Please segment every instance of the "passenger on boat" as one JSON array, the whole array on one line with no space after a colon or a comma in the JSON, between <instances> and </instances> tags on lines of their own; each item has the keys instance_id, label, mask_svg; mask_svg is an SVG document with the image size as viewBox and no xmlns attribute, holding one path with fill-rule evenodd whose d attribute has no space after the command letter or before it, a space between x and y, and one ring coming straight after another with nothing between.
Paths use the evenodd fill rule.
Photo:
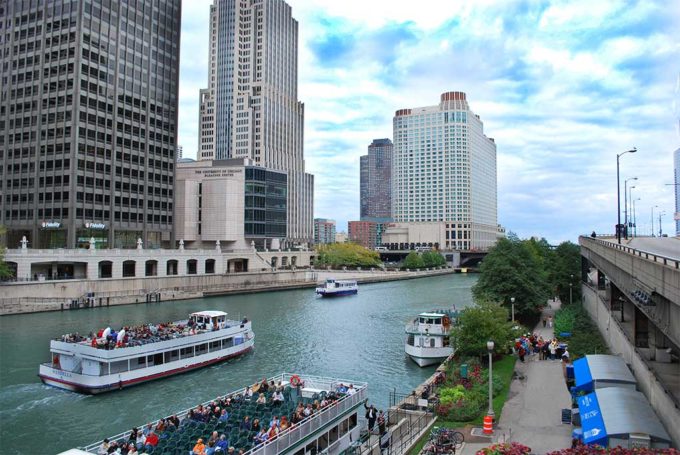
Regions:
<instances>
[{"instance_id":1,"label":"passenger on boat","mask_svg":"<svg viewBox=\"0 0 680 455\"><path fill-rule=\"evenodd\" d=\"M350 384L348 389L347 390L347 394L351 396L352 395L356 393L356 388L355 390L352 384Z\"/></svg>"},{"instance_id":2,"label":"passenger on boat","mask_svg":"<svg viewBox=\"0 0 680 455\"><path fill-rule=\"evenodd\" d=\"M229 442L226 438L226 434L222 434L216 444L216 452L221 452L219 451L226 453L229 447Z\"/></svg>"},{"instance_id":3,"label":"passenger on boat","mask_svg":"<svg viewBox=\"0 0 680 455\"><path fill-rule=\"evenodd\" d=\"M264 393L268 392L269 388L269 385L266 379L267 378L263 378L259 386L259 391Z\"/></svg>"},{"instance_id":4,"label":"passenger on boat","mask_svg":"<svg viewBox=\"0 0 680 455\"><path fill-rule=\"evenodd\" d=\"M267 441L268 439L268 433L266 429L262 428L261 428L259 432L256 434L254 438L253 438L256 443L263 443Z\"/></svg>"},{"instance_id":5,"label":"passenger on boat","mask_svg":"<svg viewBox=\"0 0 680 455\"><path fill-rule=\"evenodd\" d=\"M261 404L262 405L266 404L266 398L264 393L260 393L256 401L257 404Z\"/></svg>"},{"instance_id":6,"label":"passenger on boat","mask_svg":"<svg viewBox=\"0 0 680 455\"><path fill-rule=\"evenodd\" d=\"M272 396L272 404L275 405L279 405L284 402L284 397L282 392L277 390Z\"/></svg>"},{"instance_id":7,"label":"passenger on boat","mask_svg":"<svg viewBox=\"0 0 680 455\"><path fill-rule=\"evenodd\" d=\"M279 429L277 425L273 424L272 424L269 429L268 434L268 438L269 440L273 439L277 437L279 433Z\"/></svg>"},{"instance_id":8,"label":"passenger on boat","mask_svg":"<svg viewBox=\"0 0 680 455\"><path fill-rule=\"evenodd\" d=\"M272 419L269 424L271 428L271 426L276 426L278 427L280 423L279 419L277 415L273 415Z\"/></svg>"},{"instance_id":9,"label":"passenger on boat","mask_svg":"<svg viewBox=\"0 0 680 455\"><path fill-rule=\"evenodd\" d=\"M205 450L205 455L214 455L215 453L215 441L211 440L209 440L207 446Z\"/></svg>"},{"instance_id":10,"label":"passenger on boat","mask_svg":"<svg viewBox=\"0 0 680 455\"><path fill-rule=\"evenodd\" d=\"M249 416L246 415L240 425L240 429L243 431L250 431L252 426Z\"/></svg>"},{"instance_id":11,"label":"passenger on boat","mask_svg":"<svg viewBox=\"0 0 680 455\"><path fill-rule=\"evenodd\" d=\"M336 388L336 392L340 394L346 394L348 389L347 388L343 383L339 383L341 384L337 387Z\"/></svg>"},{"instance_id":12,"label":"passenger on boat","mask_svg":"<svg viewBox=\"0 0 680 455\"><path fill-rule=\"evenodd\" d=\"M243 398L248 400L252 398L253 394L253 392L250 386L247 386L243 394Z\"/></svg>"},{"instance_id":13,"label":"passenger on boat","mask_svg":"<svg viewBox=\"0 0 680 455\"><path fill-rule=\"evenodd\" d=\"M168 423L176 428L178 428L180 424L180 421L176 414L174 415L169 418L168 419Z\"/></svg>"},{"instance_id":14,"label":"passenger on boat","mask_svg":"<svg viewBox=\"0 0 680 455\"><path fill-rule=\"evenodd\" d=\"M192 453L194 455L205 455L205 446L202 438L198 438L197 442L193 448Z\"/></svg>"},{"instance_id":15,"label":"passenger on boat","mask_svg":"<svg viewBox=\"0 0 680 455\"><path fill-rule=\"evenodd\" d=\"M138 450L140 450L144 447L146 439L146 438L142 431L138 431L136 437L136 439L135 444Z\"/></svg>"},{"instance_id":16,"label":"passenger on boat","mask_svg":"<svg viewBox=\"0 0 680 455\"><path fill-rule=\"evenodd\" d=\"M289 422L287 417L285 415L281 417L280 425L280 429L281 431L285 431L287 429L291 427L290 422Z\"/></svg>"},{"instance_id":17,"label":"passenger on boat","mask_svg":"<svg viewBox=\"0 0 680 455\"><path fill-rule=\"evenodd\" d=\"M155 432L164 432L167 427L167 424L165 419L163 418L161 418L158 423L155 429Z\"/></svg>"},{"instance_id":18,"label":"passenger on boat","mask_svg":"<svg viewBox=\"0 0 680 455\"><path fill-rule=\"evenodd\" d=\"M208 440L209 444L211 442L215 443L218 441L219 437L219 435L217 431L213 431L209 439Z\"/></svg>"},{"instance_id":19,"label":"passenger on boat","mask_svg":"<svg viewBox=\"0 0 680 455\"><path fill-rule=\"evenodd\" d=\"M105 455L108 453L109 445L110 447L109 440L106 438L105 438L99 448L97 454L100 455Z\"/></svg>"},{"instance_id":20,"label":"passenger on boat","mask_svg":"<svg viewBox=\"0 0 680 455\"><path fill-rule=\"evenodd\" d=\"M260 420L256 418L257 419L254 419L251 427L251 431L258 431L261 429Z\"/></svg>"},{"instance_id":21,"label":"passenger on boat","mask_svg":"<svg viewBox=\"0 0 680 455\"><path fill-rule=\"evenodd\" d=\"M146 438L144 446L146 450L147 451L151 451L157 446L159 439L157 434L153 431L152 430Z\"/></svg>"},{"instance_id":22,"label":"passenger on boat","mask_svg":"<svg viewBox=\"0 0 680 455\"><path fill-rule=\"evenodd\" d=\"M222 422L226 422L228 421L229 415L226 409L222 409L221 413L218 419L218 421Z\"/></svg>"}]
</instances>

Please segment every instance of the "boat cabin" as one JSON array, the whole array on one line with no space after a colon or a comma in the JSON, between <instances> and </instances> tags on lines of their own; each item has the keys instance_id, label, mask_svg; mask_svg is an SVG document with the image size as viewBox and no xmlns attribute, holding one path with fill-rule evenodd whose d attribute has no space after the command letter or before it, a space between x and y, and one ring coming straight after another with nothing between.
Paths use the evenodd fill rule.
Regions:
<instances>
[{"instance_id":1,"label":"boat cabin","mask_svg":"<svg viewBox=\"0 0 680 455\"><path fill-rule=\"evenodd\" d=\"M215 328L220 329L225 327L227 319L227 313L219 311L200 311L202 312L191 313L189 320L189 325L191 326L205 328Z\"/></svg>"},{"instance_id":2,"label":"boat cabin","mask_svg":"<svg viewBox=\"0 0 680 455\"><path fill-rule=\"evenodd\" d=\"M418 317L417 323L422 326L425 326L426 330L430 326L442 326L448 329L451 324L451 320L449 315L441 313L429 313L421 313Z\"/></svg>"}]
</instances>

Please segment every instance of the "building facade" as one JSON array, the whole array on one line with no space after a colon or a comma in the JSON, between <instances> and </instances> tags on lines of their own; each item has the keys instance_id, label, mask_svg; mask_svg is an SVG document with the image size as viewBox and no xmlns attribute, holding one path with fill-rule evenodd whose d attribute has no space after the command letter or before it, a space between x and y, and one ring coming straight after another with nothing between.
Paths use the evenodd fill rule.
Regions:
<instances>
[{"instance_id":1,"label":"building facade","mask_svg":"<svg viewBox=\"0 0 680 455\"><path fill-rule=\"evenodd\" d=\"M314 218L314 243L318 245L319 244L324 244L335 243L336 233L336 224L335 220L328 219L322 218Z\"/></svg>"},{"instance_id":2,"label":"building facade","mask_svg":"<svg viewBox=\"0 0 680 455\"><path fill-rule=\"evenodd\" d=\"M304 105L297 99L298 23L292 16L291 7L282 0L214 0L210 13L210 56L209 87L200 92L199 147L198 159L212 159L251 158L255 165L286 172L288 177L288 222L285 242L295 244L311 242L313 238L313 176L305 172L303 145Z\"/></svg>"},{"instance_id":3,"label":"building facade","mask_svg":"<svg viewBox=\"0 0 680 455\"><path fill-rule=\"evenodd\" d=\"M368 147L368 154L360 157L360 220L379 221L384 222L391 221L392 209L391 193L392 189L392 163L393 145L391 139L375 139Z\"/></svg>"},{"instance_id":4,"label":"building facade","mask_svg":"<svg viewBox=\"0 0 680 455\"><path fill-rule=\"evenodd\" d=\"M0 57L1 61L0 110L0 224L7 226L7 246L16 247L24 236L32 248L64 248L87 247L93 237L97 248L136 248L138 238L148 247L155 248L172 243L174 174L175 168L181 14L181 0L120 1L116 0L75 0L69 1L0 1Z\"/></svg>"},{"instance_id":5,"label":"building facade","mask_svg":"<svg viewBox=\"0 0 680 455\"><path fill-rule=\"evenodd\" d=\"M221 247L230 250L246 249L254 245L260 248L278 248L286 232L287 200L287 173L255 166L249 158L236 159L207 161L184 160L177 167L176 229L177 238L188 248L212 248L218 241Z\"/></svg>"},{"instance_id":6,"label":"building facade","mask_svg":"<svg viewBox=\"0 0 680 455\"><path fill-rule=\"evenodd\" d=\"M379 223L372 221L348 221L348 237L349 241L354 242L367 248L372 249L379 245L377 236L378 226Z\"/></svg>"},{"instance_id":7,"label":"building facade","mask_svg":"<svg viewBox=\"0 0 680 455\"><path fill-rule=\"evenodd\" d=\"M496 145L494 141L484 135L482 121L470 110L464 92L448 92L441 94L439 105L397 110L393 122L392 211L395 223L389 226L383 236L383 244L414 243L438 244L441 250L485 250L494 245L499 235L497 216Z\"/></svg>"}]
</instances>

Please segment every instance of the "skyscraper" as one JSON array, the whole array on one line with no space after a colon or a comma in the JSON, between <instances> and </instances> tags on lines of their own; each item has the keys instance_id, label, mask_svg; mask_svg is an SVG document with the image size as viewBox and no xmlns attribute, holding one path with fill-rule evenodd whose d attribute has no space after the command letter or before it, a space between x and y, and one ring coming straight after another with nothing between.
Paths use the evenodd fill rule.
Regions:
<instances>
[{"instance_id":1,"label":"skyscraper","mask_svg":"<svg viewBox=\"0 0 680 455\"><path fill-rule=\"evenodd\" d=\"M383 236L383 244L394 243L436 244L443 249L486 249L496 243L499 232L497 220L496 144L484 135L482 121L470 110L464 92L448 92L441 94L439 105L397 110L393 122L394 148L392 174L392 213L396 224L389 226Z\"/></svg>"},{"instance_id":2,"label":"skyscraper","mask_svg":"<svg viewBox=\"0 0 680 455\"><path fill-rule=\"evenodd\" d=\"M318 245L319 244L324 244L335 243L336 229L336 224L335 220L322 218L314 218L314 243Z\"/></svg>"},{"instance_id":3,"label":"skyscraper","mask_svg":"<svg viewBox=\"0 0 680 455\"><path fill-rule=\"evenodd\" d=\"M368 154L360 157L360 220L385 221L391 220L391 179L393 145L391 139L375 139L368 147Z\"/></svg>"},{"instance_id":4,"label":"skyscraper","mask_svg":"<svg viewBox=\"0 0 680 455\"><path fill-rule=\"evenodd\" d=\"M84 247L94 237L97 247L134 247L140 237L146 246L157 247L172 240L174 167L176 150L181 0L75 0L69 1L0 1L0 49L2 65L0 92L0 222L8 228L8 245L15 248L24 235L33 248Z\"/></svg>"},{"instance_id":5,"label":"skyscraper","mask_svg":"<svg viewBox=\"0 0 680 455\"><path fill-rule=\"evenodd\" d=\"M214 0L210 13L210 32L209 87L200 92L199 159L251 158L255 165L286 172L288 176L288 226L286 238L291 242L307 242L313 239L313 175L305 173L303 146L304 105L297 98L297 65L298 23L292 16L291 7L282 0Z\"/></svg>"}]
</instances>

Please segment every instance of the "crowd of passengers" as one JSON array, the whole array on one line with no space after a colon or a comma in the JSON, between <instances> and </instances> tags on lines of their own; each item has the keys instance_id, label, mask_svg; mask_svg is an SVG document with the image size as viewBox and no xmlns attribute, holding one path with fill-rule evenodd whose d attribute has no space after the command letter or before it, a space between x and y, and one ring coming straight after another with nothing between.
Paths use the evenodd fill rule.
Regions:
<instances>
[{"instance_id":1,"label":"crowd of passengers","mask_svg":"<svg viewBox=\"0 0 680 455\"><path fill-rule=\"evenodd\" d=\"M209 424L215 424L228 421L231 412L245 402L254 402L259 405L280 406L284 401L284 386L281 381L277 382L264 380L246 388L242 393L229 395L215 400L207 405L201 404L190 410L182 420L176 415L159 420L155 426L151 422L142 429L133 428L126 441L120 442L104 439L97 453L101 455L113 454L118 455L144 455L153 451L161 439L168 438L172 431L189 426L194 422ZM257 446L277 437L281 433L293 427L314 414L333 404L343 397L351 395L357 392L352 384L346 385L340 383L335 390L320 399L306 405L300 402L290 415L272 415L270 422L262 422L256 418L251 421L250 416L246 415L238 424L239 430L254 433L253 446ZM198 438L193 448L188 454L192 455L244 454L245 450L235 448L230 442L227 435L214 430L208 439ZM268 399L267 392L271 392Z\"/></svg>"}]
</instances>

